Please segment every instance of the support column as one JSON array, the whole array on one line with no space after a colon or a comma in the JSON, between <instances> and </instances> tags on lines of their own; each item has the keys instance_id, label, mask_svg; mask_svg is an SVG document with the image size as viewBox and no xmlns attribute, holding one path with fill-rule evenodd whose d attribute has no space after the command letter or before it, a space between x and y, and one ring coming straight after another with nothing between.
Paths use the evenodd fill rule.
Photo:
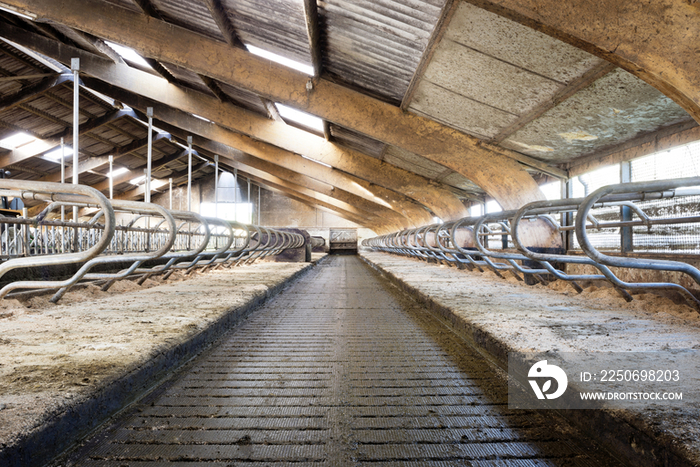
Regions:
<instances>
[{"instance_id":1,"label":"support column","mask_svg":"<svg viewBox=\"0 0 700 467\"><path fill-rule=\"evenodd\" d=\"M237 172L237 168L234 168L234 220L237 221L237 213L238 193L238 189Z\"/></svg>"},{"instance_id":2,"label":"support column","mask_svg":"<svg viewBox=\"0 0 700 467\"><path fill-rule=\"evenodd\" d=\"M215 162L215 185L214 189L215 193L214 199L215 203L215 217L218 217L218 186L219 164L219 157L220 156L216 155L214 156Z\"/></svg>"},{"instance_id":3,"label":"support column","mask_svg":"<svg viewBox=\"0 0 700 467\"><path fill-rule=\"evenodd\" d=\"M568 179L561 184L561 193L562 199L568 199L573 197L573 183L572 179ZM573 250L573 240L574 231L565 231L563 235L563 248L567 251ZM573 212L566 212L561 215L560 221L562 226L573 226Z\"/></svg>"},{"instance_id":4,"label":"support column","mask_svg":"<svg viewBox=\"0 0 700 467\"><path fill-rule=\"evenodd\" d=\"M633 234L632 227L623 227L620 229L621 241L621 253L631 253L633 250ZM631 161L624 161L620 163L620 177L621 183L627 183L631 182ZM626 206L621 206L621 218L623 222L632 220L632 212L630 208Z\"/></svg>"},{"instance_id":5,"label":"support column","mask_svg":"<svg viewBox=\"0 0 700 467\"><path fill-rule=\"evenodd\" d=\"M173 179L171 178L169 178L169 209L172 210L173 208Z\"/></svg>"},{"instance_id":6,"label":"support column","mask_svg":"<svg viewBox=\"0 0 700 467\"><path fill-rule=\"evenodd\" d=\"M145 192L145 202L150 204L151 198L151 187L152 165L152 148L153 140L152 142L153 114L153 110L152 106L147 108L148 125L147 148L147 160Z\"/></svg>"},{"instance_id":7,"label":"support column","mask_svg":"<svg viewBox=\"0 0 700 467\"><path fill-rule=\"evenodd\" d=\"M113 198L113 155L109 155L109 197L111 201Z\"/></svg>"},{"instance_id":8,"label":"support column","mask_svg":"<svg viewBox=\"0 0 700 467\"><path fill-rule=\"evenodd\" d=\"M61 183L64 184L65 182L65 149L64 138L61 138ZM61 206L61 221L65 221L65 206Z\"/></svg>"},{"instance_id":9,"label":"support column","mask_svg":"<svg viewBox=\"0 0 700 467\"><path fill-rule=\"evenodd\" d=\"M73 58L71 61L71 69L73 73L73 148L73 174L72 183L76 185L79 184L79 116L79 80L80 58ZM78 206L73 206L73 221L78 222Z\"/></svg>"},{"instance_id":10,"label":"support column","mask_svg":"<svg viewBox=\"0 0 700 467\"><path fill-rule=\"evenodd\" d=\"M187 211L191 211L191 192L192 170L192 136L187 136L188 150L188 171L187 194Z\"/></svg>"}]
</instances>

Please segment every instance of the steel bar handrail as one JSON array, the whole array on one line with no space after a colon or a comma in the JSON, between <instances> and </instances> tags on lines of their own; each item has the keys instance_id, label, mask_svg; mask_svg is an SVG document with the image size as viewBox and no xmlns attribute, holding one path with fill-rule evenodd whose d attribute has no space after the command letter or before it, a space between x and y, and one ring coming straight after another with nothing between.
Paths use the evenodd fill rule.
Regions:
<instances>
[{"instance_id":1,"label":"steel bar handrail","mask_svg":"<svg viewBox=\"0 0 700 467\"><path fill-rule=\"evenodd\" d=\"M250 243L251 238L250 227L246 224L241 223L234 221L228 221L228 224L232 230L233 234L233 247L228 249L221 257L213 258L211 264L215 266L215 270L227 264L235 262L245 254L246 250ZM245 231L245 241L240 245L236 244L236 239L242 237L236 237L238 231ZM202 270L206 270L210 265L206 265Z\"/></svg>"},{"instance_id":2,"label":"steel bar handrail","mask_svg":"<svg viewBox=\"0 0 700 467\"><path fill-rule=\"evenodd\" d=\"M188 268L187 272L188 274L197 267L205 268L212 264L217 259L228 252L234 240L234 234L233 229L230 223L222 219L211 217L203 217L207 224L210 232L214 232L213 226L214 224L224 228L226 239L223 245L212 251L208 251L206 250L197 255L193 265ZM213 236L218 239L222 234L214 233ZM210 258L207 260L204 258Z\"/></svg>"},{"instance_id":3,"label":"steel bar handrail","mask_svg":"<svg viewBox=\"0 0 700 467\"><path fill-rule=\"evenodd\" d=\"M51 301L57 301L73 286L82 281L96 281L103 284L104 291L117 280L138 277L140 284L153 274L165 274L165 279L176 270L200 268L206 269L212 265L250 263L260 258L278 254L289 248L299 248L305 244L304 236L296 233L202 216L196 213L169 210L154 204L120 200L110 201L98 191L86 186L17 180L1 179L0 184L0 196L47 202L47 206L34 218L0 217L0 246L4 247L2 258L10 258L0 262L0 277L13 270L23 268L79 264L78 271L66 280L32 281L12 281L0 290L0 298L17 289L58 289ZM58 208L67 206L97 209L87 221L68 222L50 218ZM90 273L96 265L125 264L130 265L117 272ZM134 215L126 225L116 225L115 211ZM160 259L165 262L149 268L141 267L145 262ZM253 244L251 230L257 230L257 241ZM142 219L147 219L145 227L137 225Z\"/></svg>"},{"instance_id":4,"label":"steel bar handrail","mask_svg":"<svg viewBox=\"0 0 700 467\"><path fill-rule=\"evenodd\" d=\"M608 280L628 301L632 298L623 289L672 289L681 293L700 307L700 301L683 286L668 282L626 282L617 277L608 266L661 270L685 273L700 285L700 271L689 264L677 261L606 255L594 248L587 234L589 230L625 227L644 226L651 230L654 225L700 222L700 214L662 219L651 218L634 202L639 202L700 195L700 177L684 179L621 184L604 187L584 198L534 202L515 210L464 218L440 225L432 224L363 240L363 245L378 250L425 259L436 259L450 263L457 262L480 268L486 266L495 272L508 270L516 275L515 270L539 278L539 274L551 274L560 279L568 281L580 292L575 280ZM573 230L586 256L580 256L534 251L521 241L521 223L537 218L546 220L555 231L560 233ZM628 207L638 219L615 221L597 220L591 213L591 208ZM553 262L588 265L598 269L602 274L568 274L555 268ZM495 251L486 247L481 239L490 236L508 236L512 239L514 248ZM463 248L455 235L462 228L472 228L475 250ZM575 226L562 226L554 219L553 213L577 212ZM529 260L537 261L541 267L535 268L517 263ZM498 224L501 230L493 231L488 224ZM492 260L505 260L505 263Z\"/></svg>"},{"instance_id":5,"label":"steel bar handrail","mask_svg":"<svg viewBox=\"0 0 700 467\"><path fill-rule=\"evenodd\" d=\"M100 230L101 234L99 240L91 247L83 251L33 257L13 258L0 264L0 278L8 272L15 269L42 266L65 265L88 261L101 253L109 244L114 234L116 223L115 216L112 206L104 195L91 187L80 185L74 185L46 182L25 181L5 179L0 179L0 196L13 196L28 199L47 201L59 201L83 204L89 204L99 208L105 220L104 226ZM0 298L4 297L8 292L8 285L0 289ZM38 217L34 220L39 226L43 219ZM76 222L71 226L77 226Z\"/></svg>"},{"instance_id":6,"label":"steel bar handrail","mask_svg":"<svg viewBox=\"0 0 700 467\"><path fill-rule=\"evenodd\" d=\"M152 234L161 234L167 232L168 236L166 241L159 248L149 252L135 252L123 255L101 255L86 262L67 284L54 294L50 301L56 303L75 284L81 279L90 280L100 280L105 279L109 280L102 290L107 290L114 281L128 276L145 261L156 259L166 254L172 247L176 239L177 227L174 219L168 210L156 204L122 200L112 200L111 204L116 211L138 214L128 227L132 227L139 218L156 216L161 217L168 227L167 231L153 230ZM124 262L133 262L130 267L125 270L115 273L88 273L91 269L100 264L112 264Z\"/></svg>"},{"instance_id":7,"label":"steel bar handrail","mask_svg":"<svg viewBox=\"0 0 700 467\"><path fill-rule=\"evenodd\" d=\"M700 176L692 178L621 184L605 186L595 191L583 200L577 214L576 225L576 234L579 244L586 255L594 261L607 266L680 272L690 276L696 283L700 284L700 271L692 265L678 261L643 258L615 257L603 254L592 245L586 231L584 218L597 201L612 194L618 195L624 193L655 192L671 192L668 197L684 196L683 192L695 195L692 191L671 191L677 188L700 185ZM652 285L646 285L656 288L667 288L681 291L700 306L700 301L684 287L674 283L656 283ZM632 284L634 288L638 284Z\"/></svg>"},{"instance_id":8,"label":"steel bar handrail","mask_svg":"<svg viewBox=\"0 0 700 467\"><path fill-rule=\"evenodd\" d=\"M181 232L186 225L194 224L199 225L197 231L203 229L204 231L201 235L201 241L193 247L189 242L188 247L185 251L172 251L162 257L168 261L163 265L157 265L150 269L142 270L137 270L136 273L141 273L145 274L138 280L139 285L154 274L165 274L163 279L168 279L177 269L186 269L197 263L200 253L206 249L210 241L211 233L206 220L203 216L197 213L189 211L184 211L170 210L171 215L176 219L183 222L178 226L178 233L183 233L191 238L194 232Z\"/></svg>"}]
</instances>

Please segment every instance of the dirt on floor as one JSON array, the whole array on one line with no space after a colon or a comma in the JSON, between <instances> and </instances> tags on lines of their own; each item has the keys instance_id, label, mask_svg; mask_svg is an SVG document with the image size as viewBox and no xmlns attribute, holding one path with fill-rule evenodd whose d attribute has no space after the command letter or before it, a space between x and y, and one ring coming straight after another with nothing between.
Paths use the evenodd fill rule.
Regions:
<instances>
[{"instance_id":1,"label":"dirt on floor","mask_svg":"<svg viewBox=\"0 0 700 467\"><path fill-rule=\"evenodd\" d=\"M106 293L93 285L72 289L57 305L50 302L51 294L29 298L0 300L0 449L13 443L18 436L38 428L46 417L70 405L71 401L90 394L166 349L186 340L221 317L227 311L244 305L306 267L309 263L257 263L253 265L191 274L174 273L165 283L159 276L149 279L142 285L126 280L115 283Z\"/></svg>"},{"instance_id":2,"label":"dirt on floor","mask_svg":"<svg viewBox=\"0 0 700 467\"><path fill-rule=\"evenodd\" d=\"M599 281L593 282L589 281L577 282L583 291L580 295L569 282L561 280L555 280L546 285L538 284L525 287L536 290L547 289L560 292L565 296L579 296L592 306L607 308L612 307L650 313L658 313L667 314L694 322L700 322L700 310L686 298L678 292L662 290L651 291L647 290L641 291L628 291L633 299L630 303L609 283L605 281ZM514 276L507 273L504 277L508 283L526 285L522 282L517 280ZM484 275L495 280L499 279L496 275L487 270Z\"/></svg>"}]
</instances>

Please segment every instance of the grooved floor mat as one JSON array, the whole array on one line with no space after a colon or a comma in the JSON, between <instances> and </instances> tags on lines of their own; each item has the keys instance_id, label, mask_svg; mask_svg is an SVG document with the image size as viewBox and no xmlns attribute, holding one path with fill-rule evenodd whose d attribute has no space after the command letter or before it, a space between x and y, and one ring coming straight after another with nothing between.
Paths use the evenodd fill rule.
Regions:
<instances>
[{"instance_id":1,"label":"grooved floor mat","mask_svg":"<svg viewBox=\"0 0 700 467\"><path fill-rule=\"evenodd\" d=\"M531 466L607 466L620 465L550 412L507 410L507 388L502 373L444 325L353 256L333 256L277 296L176 377L70 455L60 465L103 466L136 466L361 465L446 466L450 465Z\"/></svg>"}]
</instances>

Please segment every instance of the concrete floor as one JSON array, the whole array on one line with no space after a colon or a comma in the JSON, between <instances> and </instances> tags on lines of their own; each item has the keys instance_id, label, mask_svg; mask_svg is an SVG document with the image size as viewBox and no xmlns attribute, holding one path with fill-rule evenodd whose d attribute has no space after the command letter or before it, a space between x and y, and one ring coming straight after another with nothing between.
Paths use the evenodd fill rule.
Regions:
<instances>
[{"instance_id":1,"label":"concrete floor","mask_svg":"<svg viewBox=\"0 0 700 467\"><path fill-rule=\"evenodd\" d=\"M58 465L112 466L207 465L414 465L602 466L619 464L560 417L547 412L507 410L503 373L429 312L396 289L355 256L332 256L274 298L221 342L178 375Z\"/></svg>"}]
</instances>

